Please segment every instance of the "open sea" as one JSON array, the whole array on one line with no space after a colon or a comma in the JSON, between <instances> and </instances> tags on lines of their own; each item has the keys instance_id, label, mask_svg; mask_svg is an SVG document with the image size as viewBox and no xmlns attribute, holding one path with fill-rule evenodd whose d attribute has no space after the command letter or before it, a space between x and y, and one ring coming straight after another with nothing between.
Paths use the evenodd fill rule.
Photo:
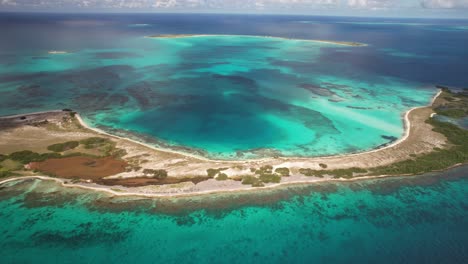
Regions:
<instances>
[{"instance_id":1,"label":"open sea","mask_svg":"<svg viewBox=\"0 0 468 264\"><path fill-rule=\"evenodd\" d=\"M78 111L90 125L110 132L140 139L157 146L194 152L204 156L223 159L254 158L266 155L293 156L319 156L359 152L390 143L403 135L402 114L411 108L428 104L437 92L436 84L457 87L468 87L468 20L448 20L250 15L124 14L26 14L0 13L0 115L68 108ZM0 263L465 263L468 258L468 166L422 176L286 187L271 191L166 199L119 198L100 193L61 187L53 182L36 180L12 182L0 186ZM306 41L307 39L358 42L368 44L361 47ZM145 37L160 34L203 34L198 37L157 39ZM48 51L67 51L53 54Z\"/></svg>"}]
</instances>

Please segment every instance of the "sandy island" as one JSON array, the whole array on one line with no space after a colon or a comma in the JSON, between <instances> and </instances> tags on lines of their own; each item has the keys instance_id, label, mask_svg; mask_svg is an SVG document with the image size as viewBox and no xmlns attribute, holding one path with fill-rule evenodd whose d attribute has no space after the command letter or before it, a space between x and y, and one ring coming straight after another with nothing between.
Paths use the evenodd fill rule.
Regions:
<instances>
[{"instance_id":1,"label":"sandy island","mask_svg":"<svg viewBox=\"0 0 468 264\"><path fill-rule=\"evenodd\" d=\"M162 35L157 35L145 36L148 38L162 39L181 38L205 37L227 37L231 36L246 37L256 37L273 39L292 40L303 41L323 43L329 44L349 46L359 47L368 46L368 44L356 42L341 41L323 40L304 39L292 38L281 37L267 36L245 35L234 35L214 34L160 34Z\"/></svg>"},{"instance_id":2,"label":"sandy island","mask_svg":"<svg viewBox=\"0 0 468 264\"><path fill-rule=\"evenodd\" d=\"M88 126L79 115L73 112L60 110L2 117L0 119L0 154L6 155L18 150L29 150L39 153L50 153L48 146L69 141L86 142L86 139L99 137L108 141L99 146L79 144L75 149L66 149L60 153L65 154L78 152L90 158L86 159L73 157L57 158L55 162L70 163L66 166L72 171L61 168L64 177L57 177L57 171L53 171L55 177L45 176L41 171L57 167L52 158L43 162L32 162L25 165L26 169L20 172L20 176L14 176L1 180L0 184L33 178L45 180L53 180L64 186L75 187L107 192L113 195L125 195L151 197L162 197L185 196L225 192L239 192L273 188L293 184L307 184L328 181L350 181L389 176L383 175L371 175L365 170L410 159L415 156L430 153L437 149L447 148L450 144L444 135L433 131L433 127L425 121L434 115L433 107L446 103L439 90L429 106L413 108L404 114L405 134L401 139L385 147L361 153L326 157L298 158L290 157L267 158L252 160L213 160L198 156L165 149L160 149L144 143L110 134ZM334 177L330 175L305 176L302 170L306 168L315 171L350 170L357 168L364 171L351 172L351 177ZM253 177L256 183L258 177L278 177L281 171L275 171L279 168L288 170L280 178L280 182L265 182L256 186L243 183L247 177ZM90 166L100 172L98 176L74 170L80 166ZM109 162L115 162L122 168L119 173L107 171L105 167L99 168L100 164L109 167ZM116 157L119 152L118 158L105 158L107 154ZM159 177L161 172L165 172L164 177ZM78 164L76 168L72 165L74 161Z\"/></svg>"},{"instance_id":3,"label":"sandy island","mask_svg":"<svg viewBox=\"0 0 468 264\"><path fill-rule=\"evenodd\" d=\"M70 53L66 51L52 50L53 51L48 51L48 54L60 54L58 55L62 54L66 54Z\"/></svg>"}]
</instances>

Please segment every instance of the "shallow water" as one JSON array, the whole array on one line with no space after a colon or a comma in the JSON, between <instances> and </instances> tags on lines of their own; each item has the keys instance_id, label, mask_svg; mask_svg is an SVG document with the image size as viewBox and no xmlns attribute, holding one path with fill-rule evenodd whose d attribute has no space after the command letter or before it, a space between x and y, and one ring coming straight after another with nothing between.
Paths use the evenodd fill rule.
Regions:
<instances>
[{"instance_id":1,"label":"shallow water","mask_svg":"<svg viewBox=\"0 0 468 264\"><path fill-rule=\"evenodd\" d=\"M467 167L461 167L442 173L423 176L360 181L349 183L330 183L282 188L277 190L245 194L214 195L190 198L168 199L113 198L101 193L59 187L53 182L34 180L5 185L0 190L0 234L0 252L3 263L100 263L104 262L121 263L135 262L182 263L297 263L327 262L332 263L461 263L468 258L468 180Z\"/></svg>"},{"instance_id":2,"label":"shallow water","mask_svg":"<svg viewBox=\"0 0 468 264\"><path fill-rule=\"evenodd\" d=\"M468 39L465 31L451 29L464 27L466 21L421 20L399 21L357 21L346 18L317 18L290 16L135 15L34 15L6 14L0 20L0 27L5 40L0 43L0 115L51 109L71 108L80 112L91 125L116 133L129 133L157 145L170 148L187 147L203 155L218 158L250 158L264 156L313 156L349 153L371 149L395 140L403 134L401 115L411 107L426 105L436 92L434 84L461 86L467 84L468 78L461 70L467 67L467 52L463 45ZM368 47L353 47L313 42L249 36L244 35L271 36L305 39L320 39L365 42ZM177 39L151 39L144 36L163 33L227 34L243 36L213 36ZM48 50L66 50L70 54L48 54Z\"/></svg>"}]
</instances>

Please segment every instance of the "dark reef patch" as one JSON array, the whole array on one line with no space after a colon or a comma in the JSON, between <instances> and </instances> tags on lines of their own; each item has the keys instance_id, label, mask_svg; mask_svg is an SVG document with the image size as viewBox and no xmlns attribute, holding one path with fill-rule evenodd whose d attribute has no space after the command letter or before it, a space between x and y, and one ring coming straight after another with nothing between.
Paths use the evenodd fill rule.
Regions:
<instances>
[{"instance_id":1,"label":"dark reef patch","mask_svg":"<svg viewBox=\"0 0 468 264\"><path fill-rule=\"evenodd\" d=\"M98 52L100 53L95 53L95 58L98 59L119 59L132 58L136 58L141 57L141 56L135 53L129 52Z\"/></svg>"},{"instance_id":2,"label":"dark reef patch","mask_svg":"<svg viewBox=\"0 0 468 264\"><path fill-rule=\"evenodd\" d=\"M44 56L35 56L31 58L34 60L47 60L52 58L45 56Z\"/></svg>"},{"instance_id":3,"label":"dark reef patch","mask_svg":"<svg viewBox=\"0 0 468 264\"><path fill-rule=\"evenodd\" d=\"M23 206L27 208L49 207L62 207L73 202L74 195L70 195L69 193L56 191L52 192L43 192L35 190L25 194L21 202Z\"/></svg>"},{"instance_id":4,"label":"dark reef patch","mask_svg":"<svg viewBox=\"0 0 468 264\"><path fill-rule=\"evenodd\" d=\"M337 94L333 92L328 89L322 87L318 85L312 84L305 83L298 85L298 86L304 89L313 93L318 96L324 96L329 97Z\"/></svg>"},{"instance_id":5,"label":"dark reef patch","mask_svg":"<svg viewBox=\"0 0 468 264\"><path fill-rule=\"evenodd\" d=\"M95 93L85 93L73 98L72 103L73 106L84 111L90 111L105 110L112 107L117 106L122 106L126 104L129 100L127 96L120 94L110 94L103 92L97 92Z\"/></svg>"},{"instance_id":6,"label":"dark reef patch","mask_svg":"<svg viewBox=\"0 0 468 264\"><path fill-rule=\"evenodd\" d=\"M23 85L17 88L17 92L26 96L31 97L41 97L50 96L52 93L53 92L49 89L44 88L37 84L32 84L30 85Z\"/></svg>"},{"instance_id":7,"label":"dark reef patch","mask_svg":"<svg viewBox=\"0 0 468 264\"><path fill-rule=\"evenodd\" d=\"M235 75L228 75L214 74L212 75L215 80L217 79L222 80L226 80L234 84L241 85L246 87L250 89L256 86L256 84L255 80L246 77Z\"/></svg>"},{"instance_id":8,"label":"dark reef patch","mask_svg":"<svg viewBox=\"0 0 468 264\"><path fill-rule=\"evenodd\" d=\"M351 106L347 105L346 107L351 109L364 110L369 110L373 108L367 107L363 107Z\"/></svg>"},{"instance_id":9,"label":"dark reef patch","mask_svg":"<svg viewBox=\"0 0 468 264\"><path fill-rule=\"evenodd\" d=\"M397 140L398 140L398 138L393 136L381 135L381 139L382 138L386 140L390 140L389 141L393 142Z\"/></svg>"},{"instance_id":10,"label":"dark reef patch","mask_svg":"<svg viewBox=\"0 0 468 264\"><path fill-rule=\"evenodd\" d=\"M154 82L141 82L126 88L129 95L135 99L138 105L142 110L146 110L157 107L163 107L169 105L176 104L182 100L186 100L192 96L179 96L172 94L165 93L161 91L164 87L164 83Z\"/></svg>"},{"instance_id":11,"label":"dark reef patch","mask_svg":"<svg viewBox=\"0 0 468 264\"><path fill-rule=\"evenodd\" d=\"M81 247L84 245L90 246L104 243L107 244L112 244L124 241L130 233L130 229L125 229L117 222L111 222L109 219L101 222L95 223L89 222L76 225L71 231L65 232L63 230L59 231L47 230L38 231L32 235L31 240L37 246L42 246L46 245L52 247L62 246L69 247Z\"/></svg>"},{"instance_id":12,"label":"dark reef patch","mask_svg":"<svg viewBox=\"0 0 468 264\"><path fill-rule=\"evenodd\" d=\"M8 74L0 74L0 82L4 83L20 81L31 81L38 78L49 76L49 74L41 72L37 73L28 73Z\"/></svg>"}]
</instances>

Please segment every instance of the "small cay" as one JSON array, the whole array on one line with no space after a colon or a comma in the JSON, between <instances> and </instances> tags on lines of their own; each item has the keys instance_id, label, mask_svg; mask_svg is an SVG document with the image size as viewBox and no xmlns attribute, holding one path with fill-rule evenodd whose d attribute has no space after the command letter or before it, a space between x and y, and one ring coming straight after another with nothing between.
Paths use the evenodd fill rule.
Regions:
<instances>
[{"instance_id":1,"label":"small cay","mask_svg":"<svg viewBox=\"0 0 468 264\"><path fill-rule=\"evenodd\" d=\"M157 35L152 35L146 36L147 38L164 39L179 38L202 37L211 37L209 36L218 37L224 36L229 37L229 36L250 37L261 37L275 39L297 40L304 41L308 41L325 43L332 44L350 46L359 47L368 46L368 44L358 42L342 41L325 40L321 40L294 38L277 37L271 36L266 36L244 35L220 35L214 34L210 35L202 34L161 34Z\"/></svg>"}]
</instances>

